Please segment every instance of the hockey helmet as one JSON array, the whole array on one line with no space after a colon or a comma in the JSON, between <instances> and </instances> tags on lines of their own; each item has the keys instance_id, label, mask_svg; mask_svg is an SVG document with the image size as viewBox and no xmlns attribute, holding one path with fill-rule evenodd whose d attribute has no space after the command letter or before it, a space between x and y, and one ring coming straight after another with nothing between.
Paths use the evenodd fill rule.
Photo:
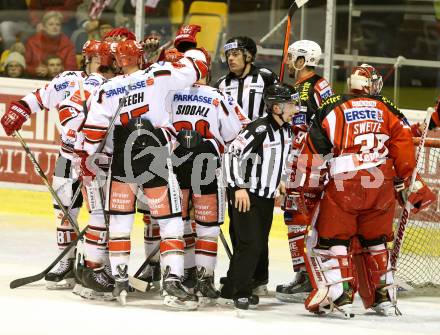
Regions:
<instances>
[{"instance_id":1,"label":"hockey helmet","mask_svg":"<svg viewBox=\"0 0 440 335\"><path fill-rule=\"evenodd\" d=\"M290 102L294 103L299 104L299 96L296 90L292 86L282 83L276 83L264 89L263 95L263 99L269 110L270 110L273 105L279 103L286 103Z\"/></svg>"},{"instance_id":2,"label":"hockey helmet","mask_svg":"<svg viewBox=\"0 0 440 335\"><path fill-rule=\"evenodd\" d=\"M180 27L176 33L176 37L174 41L174 45L179 52L184 52L191 48L193 48L197 46L196 34L201 31L201 26L192 24L185 24Z\"/></svg>"},{"instance_id":3,"label":"hockey helmet","mask_svg":"<svg viewBox=\"0 0 440 335\"><path fill-rule=\"evenodd\" d=\"M321 57L322 53L321 47L316 42L309 40L300 40L291 44L288 49L288 53L291 62L295 63L299 57L304 57L304 66L308 66L315 67L317 66ZM301 70L300 68L296 70Z\"/></svg>"},{"instance_id":4,"label":"hockey helmet","mask_svg":"<svg viewBox=\"0 0 440 335\"><path fill-rule=\"evenodd\" d=\"M382 76L380 74L374 67L368 64L362 64L359 66L354 67L350 76L347 80L348 89L351 93L358 94L364 94L379 95L383 86Z\"/></svg>"},{"instance_id":5,"label":"hockey helmet","mask_svg":"<svg viewBox=\"0 0 440 335\"><path fill-rule=\"evenodd\" d=\"M211 64L211 58L208 52L203 48L196 48L186 51L184 54L185 57L191 58L195 60L199 60L202 61L207 64L208 68L210 68Z\"/></svg>"},{"instance_id":6,"label":"hockey helmet","mask_svg":"<svg viewBox=\"0 0 440 335\"><path fill-rule=\"evenodd\" d=\"M114 55L118 66L122 67L127 66L131 66L138 65L143 56L143 49L141 45L137 41L133 40L126 40L119 43L118 44Z\"/></svg>"},{"instance_id":7,"label":"hockey helmet","mask_svg":"<svg viewBox=\"0 0 440 335\"><path fill-rule=\"evenodd\" d=\"M114 52L118 43L114 42L105 41L100 44L100 46L98 52L98 54L100 58L100 62L102 66L111 66L113 62L114 58Z\"/></svg>"},{"instance_id":8,"label":"hockey helmet","mask_svg":"<svg viewBox=\"0 0 440 335\"><path fill-rule=\"evenodd\" d=\"M82 48L82 53L86 61L86 62L90 62L91 58L99 55L99 49L102 43L101 41L93 40L89 40L87 41L86 41Z\"/></svg>"},{"instance_id":9,"label":"hockey helmet","mask_svg":"<svg viewBox=\"0 0 440 335\"><path fill-rule=\"evenodd\" d=\"M241 50L242 50L244 55L248 54L250 57L250 61L246 60L245 56L246 63L254 61L256 56L257 51L257 47L255 42L250 38L245 36L238 36L240 37L235 37L228 40L225 45L224 47L224 51L227 58L227 56L229 51L236 49Z\"/></svg>"},{"instance_id":10,"label":"hockey helmet","mask_svg":"<svg viewBox=\"0 0 440 335\"><path fill-rule=\"evenodd\" d=\"M136 38L135 34L126 28L120 27L113 29L104 35L104 40L118 41L125 40L136 40Z\"/></svg>"}]
</instances>

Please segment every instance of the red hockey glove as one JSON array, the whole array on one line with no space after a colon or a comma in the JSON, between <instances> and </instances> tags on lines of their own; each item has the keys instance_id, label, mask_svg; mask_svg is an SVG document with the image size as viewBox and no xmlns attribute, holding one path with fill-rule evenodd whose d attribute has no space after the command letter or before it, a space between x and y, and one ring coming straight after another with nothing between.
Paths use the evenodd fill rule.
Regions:
<instances>
[{"instance_id":1,"label":"red hockey glove","mask_svg":"<svg viewBox=\"0 0 440 335\"><path fill-rule=\"evenodd\" d=\"M90 167L89 162L88 160L89 156L87 152L83 150L75 150L74 152L76 156L75 162L77 167L80 171L80 177L83 181L86 184L93 180L94 179L96 175L92 170Z\"/></svg>"},{"instance_id":2,"label":"red hockey glove","mask_svg":"<svg viewBox=\"0 0 440 335\"><path fill-rule=\"evenodd\" d=\"M178 61L185 56L176 49L174 48L172 49L165 50L165 59L163 59L167 62L169 62L173 63Z\"/></svg>"},{"instance_id":3,"label":"red hockey glove","mask_svg":"<svg viewBox=\"0 0 440 335\"><path fill-rule=\"evenodd\" d=\"M416 180L413 189L411 193L409 193L409 188L410 178L403 179L396 177L394 180L394 186L396 194L396 197L399 203L399 205L403 207L408 200L411 205L411 212L415 214L424 209L428 207L436 201L436 196L431 190L424 182L422 178L417 174Z\"/></svg>"},{"instance_id":4,"label":"red hockey glove","mask_svg":"<svg viewBox=\"0 0 440 335\"><path fill-rule=\"evenodd\" d=\"M8 137L16 131L20 130L23 124L29 117L31 113L30 109L27 106L20 102L12 102L8 109L1 119L1 123Z\"/></svg>"},{"instance_id":5,"label":"red hockey glove","mask_svg":"<svg viewBox=\"0 0 440 335\"><path fill-rule=\"evenodd\" d=\"M417 123L410 126L412 135L414 137L421 137L423 133L423 129L422 125L419 124L421 123Z\"/></svg>"},{"instance_id":6,"label":"red hockey glove","mask_svg":"<svg viewBox=\"0 0 440 335\"><path fill-rule=\"evenodd\" d=\"M184 52L188 50L188 48L193 48L197 46L196 34L201 31L201 26L197 25L189 24L191 25L182 25L176 33L176 37L174 41L174 45L180 52Z\"/></svg>"}]
</instances>

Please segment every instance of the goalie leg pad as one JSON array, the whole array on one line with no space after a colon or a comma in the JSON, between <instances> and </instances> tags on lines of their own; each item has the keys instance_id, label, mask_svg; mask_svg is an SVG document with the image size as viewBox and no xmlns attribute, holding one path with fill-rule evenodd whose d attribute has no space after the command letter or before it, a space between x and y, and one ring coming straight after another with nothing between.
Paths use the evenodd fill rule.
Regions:
<instances>
[{"instance_id":1,"label":"goalie leg pad","mask_svg":"<svg viewBox=\"0 0 440 335\"><path fill-rule=\"evenodd\" d=\"M366 309L370 308L381 301L378 301L378 294L382 293L382 296L386 298L386 293L391 302L395 303L396 299L395 295L395 291L392 287L393 281L394 283L390 262L389 251L384 244L369 246L362 248L359 243L358 246L354 252L353 260L355 264L359 291L360 296Z\"/></svg>"},{"instance_id":2,"label":"goalie leg pad","mask_svg":"<svg viewBox=\"0 0 440 335\"><path fill-rule=\"evenodd\" d=\"M195 246L195 259L197 267L204 267L208 273L213 273L216 265L218 245L218 237L220 233L220 227L216 226L208 227L197 224L196 227L197 234L197 238Z\"/></svg>"},{"instance_id":3,"label":"goalie leg pad","mask_svg":"<svg viewBox=\"0 0 440 335\"><path fill-rule=\"evenodd\" d=\"M184 274L184 256L185 242L183 238L184 232L184 225L180 216L171 218L157 220L160 226L161 241L160 243L161 265L162 269L170 268L170 273L182 277Z\"/></svg>"},{"instance_id":4,"label":"goalie leg pad","mask_svg":"<svg viewBox=\"0 0 440 335\"><path fill-rule=\"evenodd\" d=\"M158 223L156 219L152 219L149 213L143 213L144 229L144 241L145 257L148 257L152 253L156 246L160 244L160 228ZM159 253L156 253L151 260L153 262L159 262Z\"/></svg>"}]
</instances>

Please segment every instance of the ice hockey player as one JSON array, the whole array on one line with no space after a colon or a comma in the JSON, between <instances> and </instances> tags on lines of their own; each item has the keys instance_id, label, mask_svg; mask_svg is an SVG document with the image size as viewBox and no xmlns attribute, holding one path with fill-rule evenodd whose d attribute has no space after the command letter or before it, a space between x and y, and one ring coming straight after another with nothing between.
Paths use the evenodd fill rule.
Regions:
<instances>
[{"instance_id":1,"label":"ice hockey player","mask_svg":"<svg viewBox=\"0 0 440 335\"><path fill-rule=\"evenodd\" d=\"M220 225L224 222L225 200L224 187L222 183L221 172L221 160L225 145L233 141L243 127L237 115L236 109L241 109L232 97L228 97L218 90L207 85L207 78L203 78L191 87L176 92L170 96L171 103L167 104L171 111L179 145L174 152L180 164L174 169L183 195L182 206L182 216L185 226L185 269L188 273L196 269L197 279L194 290L201 302L206 304L218 298L219 294L214 285L214 272L217 258L218 238L220 231ZM204 48L188 50L185 55L204 62L210 66L210 56ZM196 239L194 237L188 208L191 199L194 210Z\"/></svg>"},{"instance_id":2,"label":"ice hockey player","mask_svg":"<svg viewBox=\"0 0 440 335\"><path fill-rule=\"evenodd\" d=\"M99 85L104 79L101 75L91 74L97 71L98 63L86 61L96 54L100 42L94 41L87 41L83 48L83 55L85 59L85 71L65 71L57 76L47 85L27 95L18 101L11 104L1 121L7 135L11 135L16 131L20 130L24 122L34 113L41 112L45 110L58 109L61 102L78 90L78 82L83 80L85 89ZM72 198L79 184L72 168L72 155L77 134L62 126L61 139L61 146L55 168L52 185L66 208L70 207ZM73 288L75 282L74 273L75 249L72 249L60 263L58 267L46 275L45 280L49 289ZM77 236L76 232L68 220L63 218L63 213L54 199L55 218L57 230L57 243L60 251L64 250ZM60 121L62 125L69 121L72 125L80 119L74 120L75 116L59 109ZM70 214L75 221L82 203L82 196L79 196L73 205Z\"/></svg>"},{"instance_id":3,"label":"ice hockey player","mask_svg":"<svg viewBox=\"0 0 440 335\"><path fill-rule=\"evenodd\" d=\"M439 127L440 127L440 96L439 98L434 109L434 113L432 114L428 129L431 130L435 129ZM416 123L411 125L411 130L414 137L421 137L424 129L420 123Z\"/></svg>"},{"instance_id":4,"label":"ice hockey player","mask_svg":"<svg viewBox=\"0 0 440 335\"><path fill-rule=\"evenodd\" d=\"M171 90L177 90L190 86L207 75L208 69L205 63L185 57L176 63L157 63L145 70L139 70L143 58L141 45L135 41L127 40L118 44L114 58L125 74L106 82L92 99L90 110L83 130L85 137L84 148L90 155L94 154L108 127L112 118L116 116L113 137L114 150L111 168L111 178L107 198L107 208L110 215L109 238L109 250L112 272L115 277L115 287L113 294L124 305L128 289L128 266L130 250L130 235L134 219L135 201L138 186L142 186L152 215L159 222L161 237L161 261L163 268L163 290L165 295L164 304L179 309L196 309L198 304L196 296L186 291L181 284L183 273L183 226L181 215L180 191L173 171L170 158L172 129L171 120L164 107L165 98Z\"/></svg>"},{"instance_id":5,"label":"ice hockey player","mask_svg":"<svg viewBox=\"0 0 440 335\"><path fill-rule=\"evenodd\" d=\"M308 223L308 218L300 213L291 200L291 192L293 183L295 179L295 169L298 153L304 144L308 128L313 115L321 105L323 100L333 94L330 84L315 72L321 56L321 48L316 42L308 40L299 40L288 47L288 67L289 75L296 80L294 86L300 96L300 112L293 119L293 132L292 151L288 161L289 166L288 171L294 171L289 174L286 186L286 193L284 207L284 220L288 230L287 234L293 267L295 275L293 281L288 284L277 286L275 295L279 300L287 302L303 302L312 289L304 263L304 240ZM305 192L306 201L309 211L313 211L320 197L323 185L323 176L321 176L321 183ZM325 170L321 173L325 176Z\"/></svg>"},{"instance_id":6,"label":"ice hockey player","mask_svg":"<svg viewBox=\"0 0 440 335\"><path fill-rule=\"evenodd\" d=\"M258 118L266 115L266 107L263 100L263 92L265 88L279 81L278 76L270 70L266 68L255 66L254 63L257 52L257 48L255 43L251 38L244 36L230 38L224 46L225 55L229 70L228 74L220 78L214 86L218 88L224 93L232 96L242 108L245 115L252 121ZM268 250L263 250L254 278L254 283L255 293L262 295L267 295L268 271ZM235 240L232 217L230 217L229 232L233 248L235 244ZM232 213L232 208L230 208L228 203L228 213Z\"/></svg>"},{"instance_id":7,"label":"ice hockey player","mask_svg":"<svg viewBox=\"0 0 440 335\"><path fill-rule=\"evenodd\" d=\"M292 86L277 83L265 89L264 100L268 109L268 115L251 122L232 143L225 155L224 164L229 190L231 196L228 200L233 210L232 215L234 222L235 237L237 238L227 277L221 290L221 299L233 299L236 307L242 309L248 309L250 305L258 305L258 296L252 294L253 288L253 276L260 260L259 255L268 249L268 239L273 217L275 195L280 183L282 175L285 171L285 163L291 147L291 128L290 123L294 114L298 112L298 96Z\"/></svg>"},{"instance_id":8,"label":"ice hockey player","mask_svg":"<svg viewBox=\"0 0 440 335\"><path fill-rule=\"evenodd\" d=\"M77 247L76 277L79 282L75 286L73 292L78 294L87 299L113 299L112 292L114 285L114 280L110 277L111 273L109 264L107 247L108 239L108 233L104 215L104 192L100 190L105 182L110 162L112 149L101 156L98 165L101 172L100 180L83 180L83 189L89 214L88 228L85 235L85 243L83 249L81 243ZM106 42L90 41L85 50L84 64L92 74L85 80L84 97L81 97L82 93L79 89L70 97L60 103L60 116L63 116L62 123L62 132L72 134L74 149L74 163L84 155L83 146L84 137L82 130L94 91L98 90L103 83L112 78L117 71L114 65L114 58L112 54L112 48L116 48L117 42ZM99 85L87 85L90 80L95 81Z\"/></svg>"},{"instance_id":9,"label":"ice hockey player","mask_svg":"<svg viewBox=\"0 0 440 335\"><path fill-rule=\"evenodd\" d=\"M397 313L395 292L389 254L385 243L393 239L393 221L396 193L399 200L408 199L416 212L426 207L435 200L434 195L418 176L415 191L408 195L408 184L416 164L410 128L404 116L388 98L379 95L382 87L382 78L372 66L363 64L354 68L348 82L350 94L332 96L325 101L313 122L298 164L298 175L307 167L307 173L299 178L304 180L307 185L311 170L320 168L324 160L330 164L330 179L326 187L312 235L306 239L306 262L312 282L313 290L305 302L306 309L316 313L325 313L337 310L343 312L346 317L352 316L351 309L354 293L353 274L357 275L358 290L365 308L371 308L382 316ZM297 208L307 214L302 185L295 188Z\"/></svg>"}]
</instances>

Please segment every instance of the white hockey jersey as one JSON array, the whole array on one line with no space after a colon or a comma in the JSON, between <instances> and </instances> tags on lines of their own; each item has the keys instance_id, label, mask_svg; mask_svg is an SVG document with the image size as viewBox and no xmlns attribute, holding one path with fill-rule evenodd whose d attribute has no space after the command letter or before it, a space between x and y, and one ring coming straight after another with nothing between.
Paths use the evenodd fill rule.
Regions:
<instances>
[{"instance_id":1,"label":"white hockey jersey","mask_svg":"<svg viewBox=\"0 0 440 335\"><path fill-rule=\"evenodd\" d=\"M26 102L30 109L32 114L45 109L49 110L54 108L58 108L60 103L74 92L78 87L78 80L84 80L88 76L84 71L65 71L55 77L51 82L27 95L20 100Z\"/></svg>"},{"instance_id":2,"label":"white hockey jersey","mask_svg":"<svg viewBox=\"0 0 440 335\"><path fill-rule=\"evenodd\" d=\"M242 128L242 123L247 125L250 121L243 113L241 108L233 98L222 93L217 89L209 86L195 84L192 86L169 95L168 100L167 107L172 115L173 128L178 132L183 129L194 130L201 134L204 138L212 142L220 155L224 152L225 144L233 141Z\"/></svg>"},{"instance_id":3,"label":"white hockey jersey","mask_svg":"<svg viewBox=\"0 0 440 335\"><path fill-rule=\"evenodd\" d=\"M60 154L67 159L73 159L72 154L74 149L78 150L83 148L84 136L82 132L82 127L85 120L85 116L79 86L79 82L77 82L74 90L71 95L59 103L59 116L61 127L61 143ZM85 98L87 110L89 110L92 95L103 83L107 81L100 73L92 73L84 79L83 84Z\"/></svg>"},{"instance_id":4,"label":"white hockey jersey","mask_svg":"<svg viewBox=\"0 0 440 335\"><path fill-rule=\"evenodd\" d=\"M120 76L112 79L102 85L100 89L96 91L92 98L89 113L83 129L85 137L84 148L89 154L95 153L104 137L111 122L116 113L115 125L126 125L130 119L139 117L149 120L153 126L166 128L173 132L170 116L165 107L166 98L170 91L175 91L190 86L200 79L201 72L193 60L183 57L179 62L175 63L162 62L156 63L145 70L139 70L129 75ZM125 96L125 100L119 111L119 107ZM104 152L109 152L107 147Z\"/></svg>"}]
</instances>

